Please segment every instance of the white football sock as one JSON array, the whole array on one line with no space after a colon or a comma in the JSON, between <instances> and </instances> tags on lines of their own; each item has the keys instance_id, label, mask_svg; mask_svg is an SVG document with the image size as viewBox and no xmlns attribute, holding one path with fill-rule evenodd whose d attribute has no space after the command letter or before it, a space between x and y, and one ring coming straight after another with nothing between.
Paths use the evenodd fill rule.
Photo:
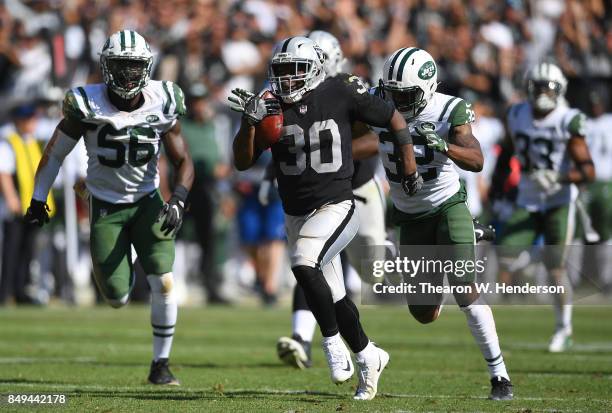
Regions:
<instances>
[{"instance_id":1,"label":"white football sock","mask_svg":"<svg viewBox=\"0 0 612 413\"><path fill-rule=\"evenodd\" d=\"M308 310L298 310L293 312L292 317L293 334L298 335L305 341L312 342L316 327L317 326L317 322L312 312Z\"/></svg>"},{"instance_id":2,"label":"white football sock","mask_svg":"<svg viewBox=\"0 0 612 413\"><path fill-rule=\"evenodd\" d=\"M357 353L355 353L355 357L358 362L361 362L366 360L373 351L375 351L375 347L371 341L369 341L366 347L361 351Z\"/></svg>"},{"instance_id":3,"label":"white football sock","mask_svg":"<svg viewBox=\"0 0 612 413\"><path fill-rule=\"evenodd\" d=\"M555 300L554 306L555 318L556 322L555 331L564 330L571 335L572 331L572 304L561 304Z\"/></svg>"},{"instance_id":4,"label":"white football sock","mask_svg":"<svg viewBox=\"0 0 612 413\"><path fill-rule=\"evenodd\" d=\"M564 286L565 290L565 294L555 294L553 305L555 316L555 331L564 330L570 335L572 332L572 312L573 290L572 286L568 278L566 270L550 270L553 276L552 280L560 279L560 282L556 282L556 285ZM555 271L556 274L552 272Z\"/></svg>"},{"instance_id":5,"label":"white football sock","mask_svg":"<svg viewBox=\"0 0 612 413\"><path fill-rule=\"evenodd\" d=\"M480 298L473 303L465 307L460 307L465 314L469 328L487 363L491 378L499 376L509 379L500 347L492 312L489 306Z\"/></svg>"},{"instance_id":6,"label":"white football sock","mask_svg":"<svg viewBox=\"0 0 612 413\"><path fill-rule=\"evenodd\" d=\"M151 323L153 330L153 360L157 360L161 358L169 358L177 316L177 303L173 289L173 277L172 273L167 273L162 275L148 275L147 279L151 289Z\"/></svg>"}]
</instances>

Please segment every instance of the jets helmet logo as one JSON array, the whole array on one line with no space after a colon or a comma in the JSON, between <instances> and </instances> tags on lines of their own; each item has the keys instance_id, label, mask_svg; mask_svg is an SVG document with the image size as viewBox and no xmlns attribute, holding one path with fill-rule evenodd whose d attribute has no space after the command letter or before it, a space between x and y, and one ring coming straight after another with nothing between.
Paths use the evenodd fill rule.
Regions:
<instances>
[{"instance_id":1,"label":"jets helmet logo","mask_svg":"<svg viewBox=\"0 0 612 413\"><path fill-rule=\"evenodd\" d=\"M430 79L434 76L436 72L436 68L434 62L432 61L426 61L421 67L418 72L418 77L424 80L426 80Z\"/></svg>"}]
</instances>

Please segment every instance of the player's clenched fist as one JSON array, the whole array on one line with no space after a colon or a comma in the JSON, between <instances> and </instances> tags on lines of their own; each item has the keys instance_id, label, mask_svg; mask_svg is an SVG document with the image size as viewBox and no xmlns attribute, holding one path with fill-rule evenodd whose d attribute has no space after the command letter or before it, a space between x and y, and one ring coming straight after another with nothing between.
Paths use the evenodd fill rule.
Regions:
<instances>
[{"instance_id":1,"label":"player's clenched fist","mask_svg":"<svg viewBox=\"0 0 612 413\"><path fill-rule=\"evenodd\" d=\"M48 205L44 202L33 199L32 198L30 206L25 214L24 219L27 223L41 227L45 224L49 222L49 212L50 210Z\"/></svg>"},{"instance_id":2,"label":"player's clenched fist","mask_svg":"<svg viewBox=\"0 0 612 413\"><path fill-rule=\"evenodd\" d=\"M404 177L401 182L403 190L407 195L412 196L416 194L422 188L423 184L423 180L420 174L417 171L412 174Z\"/></svg>"},{"instance_id":3,"label":"player's clenched fist","mask_svg":"<svg viewBox=\"0 0 612 413\"><path fill-rule=\"evenodd\" d=\"M166 236L170 235L175 236L182 224L185 206L185 201L188 193L187 189L181 186L178 186L168 202L164 204L157 218L156 222L160 222L163 218L163 222L161 228L162 233Z\"/></svg>"}]
</instances>

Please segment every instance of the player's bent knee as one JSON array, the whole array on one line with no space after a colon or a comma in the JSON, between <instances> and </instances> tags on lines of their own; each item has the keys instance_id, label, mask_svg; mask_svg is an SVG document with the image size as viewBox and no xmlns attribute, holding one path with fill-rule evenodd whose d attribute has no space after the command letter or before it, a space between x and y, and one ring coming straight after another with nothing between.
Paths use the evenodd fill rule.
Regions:
<instances>
[{"instance_id":1,"label":"player's bent knee","mask_svg":"<svg viewBox=\"0 0 612 413\"><path fill-rule=\"evenodd\" d=\"M435 306L425 305L410 305L409 310L412 316L419 322L423 324L428 324L434 322L439 316L441 307L439 305Z\"/></svg>"},{"instance_id":2,"label":"player's bent knee","mask_svg":"<svg viewBox=\"0 0 612 413\"><path fill-rule=\"evenodd\" d=\"M98 287L99 292L107 303L114 308L120 308L124 306L129 302L130 290L131 290L130 285L126 285L124 282L116 277L112 277L105 279L101 279L97 275L94 278Z\"/></svg>"},{"instance_id":3,"label":"player's bent knee","mask_svg":"<svg viewBox=\"0 0 612 413\"><path fill-rule=\"evenodd\" d=\"M291 268L299 285L304 289L308 289L309 286L315 281L317 277L321 276L319 272L314 266L308 265L297 265Z\"/></svg>"}]
</instances>

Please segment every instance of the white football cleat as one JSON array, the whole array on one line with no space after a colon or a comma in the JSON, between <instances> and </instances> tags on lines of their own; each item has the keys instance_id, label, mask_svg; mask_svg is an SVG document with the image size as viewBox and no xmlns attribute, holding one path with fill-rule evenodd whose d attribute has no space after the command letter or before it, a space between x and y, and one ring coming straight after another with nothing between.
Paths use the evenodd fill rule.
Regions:
<instances>
[{"instance_id":1,"label":"white football cleat","mask_svg":"<svg viewBox=\"0 0 612 413\"><path fill-rule=\"evenodd\" d=\"M559 329L554 334L549 345L549 352L556 353L564 352L568 350L572 345L571 332L566 329Z\"/></svg>"},{"instance_id":2,"label":"white football cleat","mask_svg":"<svg viewBox=\"0 0 612 413\"><path fill-rule=\"evenodd\" d=\"M338 333L334 336L330 337L324 337L322 340L322 345L330 371L331 380L336 384L341 384L349 380L352 376L354 372L354 367L351 358L351 354Z\"/></svg>"},{"instance_id":3,"label":"white football cleat","mask_svg":"<svg viewBox=\"0 0 612 413\"><path fill-rule=\"evenodd\" d=\"M281 337L277 342L277 355L285 364L296 367L300 369L306 369L312 367L311 352L310 353L311 343L303 341L299 335L294 335L291 337Z\"/></svg>"},{"instance_id":4,"label":"white football cleat","mask_svg":"<svg viewBox=\"0 0 612 413\"><path fill-rule=\"evenodd\" d=\"M380 376L387 365L389 361L390 357L388 353L379 347L373 346L374 351L371 351L367 359L360 361L358 358L357 363L359 370L359 384L354 397L355 400L371 400L377 395L377 387Z\"/></svg>"}]
</instances>

